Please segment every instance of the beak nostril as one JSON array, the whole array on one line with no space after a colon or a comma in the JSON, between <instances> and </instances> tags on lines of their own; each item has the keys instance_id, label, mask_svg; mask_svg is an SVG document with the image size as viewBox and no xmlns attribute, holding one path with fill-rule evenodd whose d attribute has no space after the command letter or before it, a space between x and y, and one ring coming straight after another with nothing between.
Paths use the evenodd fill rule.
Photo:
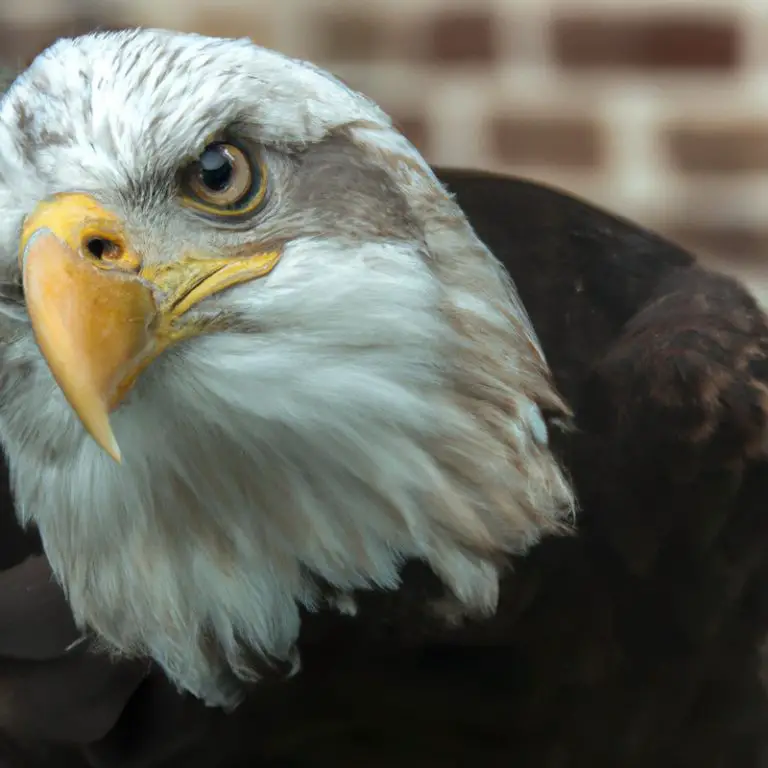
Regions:
<instances>
[{"instance_id":1,"label":"beak nostril","mask_svg":"<svg viewBox=\"0 0 768 768\"><path fill-rule=\"evenodd\" d=\"M119 258L121 252L121 248L118 244L111 240L103 237L88 237L84 243L84 248L87 254L98 260L111 259Z\"/></svg>"}]
</instances>

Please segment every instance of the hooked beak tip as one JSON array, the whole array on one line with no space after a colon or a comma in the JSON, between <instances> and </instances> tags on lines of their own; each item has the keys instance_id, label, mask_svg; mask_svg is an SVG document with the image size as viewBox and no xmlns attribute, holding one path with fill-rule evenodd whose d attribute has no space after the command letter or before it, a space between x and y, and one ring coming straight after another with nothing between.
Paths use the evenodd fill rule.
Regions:
<instances>
[{"instance_id":1,"label":"hooked beak tip","mask_svg":"<svg viewBox=\"0 0 768 768\"><path fill-rule=\"evenodd\" d=\"M122 464L122 454L118 444L116 440L112 434L111 438L111 442L103 446L103 450L118 464Z\"/></svg>"}]
</instances>

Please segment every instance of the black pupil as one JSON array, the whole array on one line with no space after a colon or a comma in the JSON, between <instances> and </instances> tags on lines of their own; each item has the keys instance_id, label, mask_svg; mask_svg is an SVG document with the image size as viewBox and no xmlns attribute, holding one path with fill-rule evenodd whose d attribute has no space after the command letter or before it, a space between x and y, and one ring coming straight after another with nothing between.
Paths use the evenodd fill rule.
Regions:
<instances>
[{"instance_id":1,"label":"black pupil","mask_svg":"<svg viewBox=\"0 0 768 768\"><path fill-rule=\"evenodd\" d=\"M234 169L232 161L228 153L221 146L211 146L204 151L199 160L200 174L200 180L206 188L214 192L221 192L227 189L231 182Z\"/></svg>"}]
</instances>

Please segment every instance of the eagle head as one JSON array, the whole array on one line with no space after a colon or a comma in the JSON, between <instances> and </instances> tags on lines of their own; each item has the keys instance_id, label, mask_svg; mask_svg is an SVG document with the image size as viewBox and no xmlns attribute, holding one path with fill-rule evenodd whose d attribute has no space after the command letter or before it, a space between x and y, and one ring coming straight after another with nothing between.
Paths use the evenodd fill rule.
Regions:
<instances>
[{"instance_id":1,"label":"eagle head","mask_svg":"<svg viewBox=\"0 0 768 768\"><path fill-rule=\"evenodd\" d=\"M376 105L318 68L241 41L153 30L133 30L61 40L37 58L0 101L0 434L9 460L19 520L37 526L53 570L65 589L77 621L117 654L153 657L178 685L214 705L233 705L241 695L241 683L258 676L252 659L295 662L301 609L318 611L327 592L348 596L365 589L397 589L402 563L417 559L428 565L467 614L494 612L504 560L562 526L572 506L572 493L548 445L546 414L564 414L537 339L511 282L419 154Z\"/></svg>"}]
</instances>

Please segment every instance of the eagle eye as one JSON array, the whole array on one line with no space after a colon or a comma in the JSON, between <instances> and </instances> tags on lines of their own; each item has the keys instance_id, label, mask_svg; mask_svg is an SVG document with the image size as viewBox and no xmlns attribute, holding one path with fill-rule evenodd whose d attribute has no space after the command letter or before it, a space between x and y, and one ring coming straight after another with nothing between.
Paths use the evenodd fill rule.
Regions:
<instances>
[{"instance_id":1,"label":"eagle eye","mask_svg":"<svg viewBox=\"0 0 768 768\"><path fill-rule=\"evenodd\" d=\"M219 216L240 215L253 212L263 201L266 187L266 175L262 164L253 162L243 149L231 143L222 141L208 144L196 160L184 169L182 181L182 202L198 210Z\"/></svg>"}]
</instances>

